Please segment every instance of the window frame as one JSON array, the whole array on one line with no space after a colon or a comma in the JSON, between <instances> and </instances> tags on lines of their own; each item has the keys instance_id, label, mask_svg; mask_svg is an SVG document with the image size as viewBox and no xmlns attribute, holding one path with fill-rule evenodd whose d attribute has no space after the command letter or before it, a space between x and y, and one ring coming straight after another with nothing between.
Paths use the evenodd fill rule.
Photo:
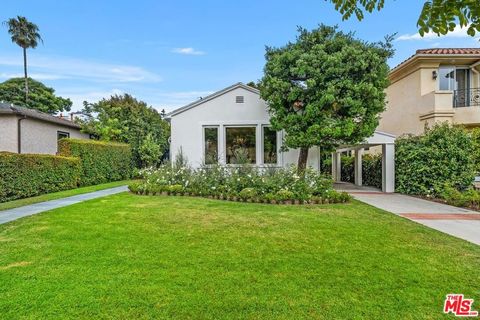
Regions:
<instances>
[{"instance_id":1,"label":"window frame","mask_svg":"<svg viewBox=\"0 0 480 320\"><path fill-rule=\"evenodd\" d=\"M70 138L70 132L63 131L57 130L57 141L59 141L61 139L66 138ZM65 137L59 138L59 135L65 135Z\"/></svg>"},{"instance_id":2,"label":"window frame","mask_svg":"<svg viewBox=\"0 0 480 320\"><path fill-rule=\"evenodd\" d=\"M203 165L208 166L213 165L215 164L207 164L205 163L206 159L206 152L205 129L211 128L217 129L217 163L218 165L221 161L220 152L220 126L218 125L203 125L202 128L202 157L202 161Z\"/></svg>"},{"instance_id":3,"label":"window frame","mask_svg":"<svg viewBox=\"0 0 480 320\"><path fill-rule=\"evenodd\" d=\"M223 145L222 149L223 153L223 160L225 165L230 166L238 166L238 164L234 164L230 163L227 162L227 129L230 128L253 128L255 131L255 162L248 164L251 165L257 166L261 164L260 162L259 164L258 144L259 140L258 135L259 128L258 130L258 124L226 124L224 125L223 126Z\"/></svg>"},{"instance_id":4,"label":"window frame","mask_svg":"<svg viewBox=\"0 0 480 320\"><path fill-rule=\"evenodd\" d=\"M472 73L469 66L444 65L440 65L438 68L437 85L437 90L443 92L453 92L456 90L458 90L457 85L457 71L458 69L467 70L468 72L468 77L467 82L469 87L472 85L473 80L472 76L473 72ZM454 73L453 84L454 82L454 88L445 89L441 89L440 84L440 70L442 69L453 69ZM480 79L480 74L479 76L479 81Z\"/></svg>"},{"instance_id":5,"label":"window frame","mask_svg":"<svg viewBox=\"0 0 480 320\"><path fill-rule=\"evenodd\" d=\"M279 147L279 138L278 131L275 131L276 135L275 134L276 144L276 162L274 163L266 163L265 160L265 128L270 128L273 126L269 125L261 125L261 142L262 140L261 147L261 161L263 165L268 166L278 166L279 164L279 154L280 156Z\"/></svg>"}]
</instances>

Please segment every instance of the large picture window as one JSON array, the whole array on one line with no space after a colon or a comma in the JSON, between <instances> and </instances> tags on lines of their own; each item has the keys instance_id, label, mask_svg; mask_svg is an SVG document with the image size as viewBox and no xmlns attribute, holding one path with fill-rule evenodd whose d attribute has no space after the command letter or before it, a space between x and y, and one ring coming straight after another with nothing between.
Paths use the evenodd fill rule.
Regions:
<instances>
[{"instance_id":1,"label":"large picture window","mask_svg":"<svg viewBox=\"0 0 480 320\"><path fill-rule=\"evenodd\" d=\"M225 133L226 131L226 164L256 164L256 127L227 127Z\"/></svg>"},{"instance_id":2,"label":"large picture window","mask_svg":"<svg viewBox=\"0 0 480 320\"><path fill-rule=\"evenodd\" d=\"M263 130L263 154L264 158L263 160L264 164L277 164L277 132L270 127L264 125Z\"/></svg>"},{"instance_id":3,"label":"large picture window","mask_svg":"<svg viewBox=\"0 0 480 320\"><path fill-rule=\"evenodd\" d=\"M210 164L214 164L218 163L218 127L204 127L204 161L206 165Z\"/></svg>"}]
</instances>

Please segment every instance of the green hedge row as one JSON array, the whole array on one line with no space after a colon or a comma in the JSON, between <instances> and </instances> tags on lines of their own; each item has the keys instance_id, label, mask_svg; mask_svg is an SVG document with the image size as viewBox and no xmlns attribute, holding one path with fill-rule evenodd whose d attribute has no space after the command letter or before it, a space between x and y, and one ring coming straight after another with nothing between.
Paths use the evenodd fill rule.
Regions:
<instances>
[{"instance_id":1,"label":"green hedge row","mask_svg":"<svg viewBox=\"0 0 480 320\"><path fill-rule=\"evenodd\" d=\"M20 154L4 152L0 152L0 202L4 202L22 198L34 196L42 194L76 188L80 181L80 175L81 169L80 164L80 160L76 158L47 155L31 154Z\"/></svg>"},{"instance_id":2,"label":"green hedge row","mask_svg":"<svg viewBox=\"0 0 480 320\"><path fill-rule=\"evenodd\" d=\"M401 137L396 140L396 191L408 194L427 195L437 196L441 194L445 186L449 186L459 190L464 190L471 186L475 176L477 165L475 157L478 152L470 131L458 126L453 126L446 124L440 124L428 129L421 135L417 136L409 135Z\"/></svg>"},{"instance_id":3,"label":"green hedge row","mask_svg":"<svg viewBox=\"0 0 480 320\"><path fill-rule=\"evenodd\" d=\"M81 164L81 178L80 182L81 186L98 184L107 182L127 179L131 177L133 166L131 149L128 144L115 143L91 140L73 139L61 139L59 142L59 154L63 156L76 157L80 158Z\"/></svg>"}]
</instances>

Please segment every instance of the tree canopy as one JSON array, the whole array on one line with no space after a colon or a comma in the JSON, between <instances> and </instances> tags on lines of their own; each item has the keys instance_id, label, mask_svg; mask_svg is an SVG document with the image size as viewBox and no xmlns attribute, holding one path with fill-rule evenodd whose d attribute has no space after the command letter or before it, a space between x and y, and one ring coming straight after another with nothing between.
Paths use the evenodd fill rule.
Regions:
<instances>
[{"instance_id":1,"label":"tree canopy","mask_svg":"<svg viewBox=\"0 0 480 320\"><path fill-rule=\"evenodd\" d=\"M421 36L431 31L439 35L444 35L454 30L457 24L463 27L467 27L467 32L470 36L474 36L476 32L480 32L480 1L476 0L430 0L425 1L417 22L418 30ZM341 13L344 20L349 18L354 14L360 22L363 19L365 11L371 13L375 10L379 11L383 9L385 4L385 0L324 0L332 2L335 6L335 9Z\"/></svg>"},{"instance_id":2,"label":"tree canopy","mask_svg":"<svg viewBox=\"0 0 480 320\"><path fill-rule=\"evenodd\" d=\"M84 108L81 112L86 116L79 120L83 131L91 134L102 140L108 140L129 143L132 148L132 152L135 163L139 167L155 165L161 161L160 156L165 153L168 147L168 139L170 135L169 124L165 121L157 110L149 106L144 102L136 99L128 94L122 95L115 95L95 103L84 102Z\"/></svg>"},{"instance_id":3,"label":"tree canopy","mask_svg":"<svg viewBox=\"0 0 480 320\"><path fill-rule=\"evenodd\" d=\"M32 109L34 109L51 114L54 114L58 112L66 112L71 110L72 102L70 99L61 97L55 95L55 89L46 86L42 83L33 79L29 78L29 100L27 105L25 102L25 95L24 78L12 78L0 84L0 101L3 101Z\"/></svg>"},{"instance_id":4,"label":"tree canopy","mask_svg":"<svg viewBox=\"0 0 480 320\"><path fill-rule=\"evenodd\" d=\"M279 48L267 48L264 74L260 84L261 97L268 103L272 127L277 130L285 130L284 149L293 148L301 148L298 165L300 171L305 167L308 154L308 148L316 146L329 150L339 145L357 143L372 135L379 122L379 113L385 109L385 90L388 85L388 70L387 60L392 54L391 37L387 37L385 42L369 43L356 39L352 33L338 32L337 28L322 25L311 31L300 28L296 41Z\"/></svg>"}]
</instances>

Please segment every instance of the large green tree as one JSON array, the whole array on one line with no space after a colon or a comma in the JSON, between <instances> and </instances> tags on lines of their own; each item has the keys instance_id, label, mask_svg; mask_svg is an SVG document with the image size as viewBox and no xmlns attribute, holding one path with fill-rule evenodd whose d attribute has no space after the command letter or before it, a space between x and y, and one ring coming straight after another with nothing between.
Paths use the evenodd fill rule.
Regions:
<instances>
[{"instance_id":1,"label":"large green tree","mask_svg":"<svg viewBox=\"0 0 480 320\"><path fill-rule=\"evenodd\" d=\"M372 135L379 122L379 113L383 111L385 106L385 90L388 85L388 70L387 60L393 53L391 46L391 37L387 37L385 42L369 43L356 39L353 34L340 32L337 28L322 25L311 31L300 28L296 41L279 48L267 48L264 74L260 84L261 97L267 101L273 128L277 130L285 130L284 149L300 148L298 168L301 172L306 166L309 147L318 146L324 150L330 150L339 145L357 143Z\"/></svg>"},{"instance_id":2,"label":"large green tree","mask_svg":"<svg viewBox=\"0 0 480 320\"><path fill-rule=\"evenodd\" d=\"M79 120L84 132L92 134L102 140L108 140L129 143L131 146L134 159L137 166L141 167L158 164L161 160L159 155L164 154L168 147L168 139L170 135L170 131L169 124L165 121L157 110L149 106L144 102L136 99L127 93L123 95L115 95L95 103L84 102L84 108L81 112L86 116ZM159 146L161 152L159 152L157 146Z\"/></svg>"},{"instance_id":3,"label":"large green tree","mask_svg":"<svg viewBox=\"0 0 480 320\"><path fill-rule=\"evenodd\" d=\"M73 102L68 98L64 98L55 95L55 89L46 86L40 82L29 78L30 87L29 100L28 105L25 104L24 87L24 80L21 78L12 78L0 84L0 101L4 101L9 103L34 109L51 114L54 114L58 112L70 111Z\"/></svg>"},{"instance_id":4,"label":"large green tree","mask_svg":"<svg viewBox=\"0 0 480 320\"><path fill-rule=\"evenodd\" d=\"M29 21L25 17L19 16L15 18L11 18L3 23L8 26L8 31L11 36L11 40L15 43L22 48L23 52L24 68L24 76L25 86L24 88L25 104L28 104L29 94L29 87L27 71L27 48L37 48L38 42L43 41L39 32L39 29L37 25Z\"/></svg>"},{"instance_id":5,"label":"large green tree","mask_svg":"<svg viewBox=\"0 0 480 320\"><path fill-rule=\"evenodd\" d=\"M426 33L432 31L438 35L444 35L454 30L457 24L463 27L467 27L467 33L473 37L476 32L480 32L480 0L429 0L424 2L422 9L417 22L418 31L422 36ZM354 14L359 21L363 19L365 11L370 13L375 10L379 11L383 9L385 4L385 0L324 0L332 2L335 6L335 9L341 13L344 19L348 19Z\"/></svg>"}]
</instances>

